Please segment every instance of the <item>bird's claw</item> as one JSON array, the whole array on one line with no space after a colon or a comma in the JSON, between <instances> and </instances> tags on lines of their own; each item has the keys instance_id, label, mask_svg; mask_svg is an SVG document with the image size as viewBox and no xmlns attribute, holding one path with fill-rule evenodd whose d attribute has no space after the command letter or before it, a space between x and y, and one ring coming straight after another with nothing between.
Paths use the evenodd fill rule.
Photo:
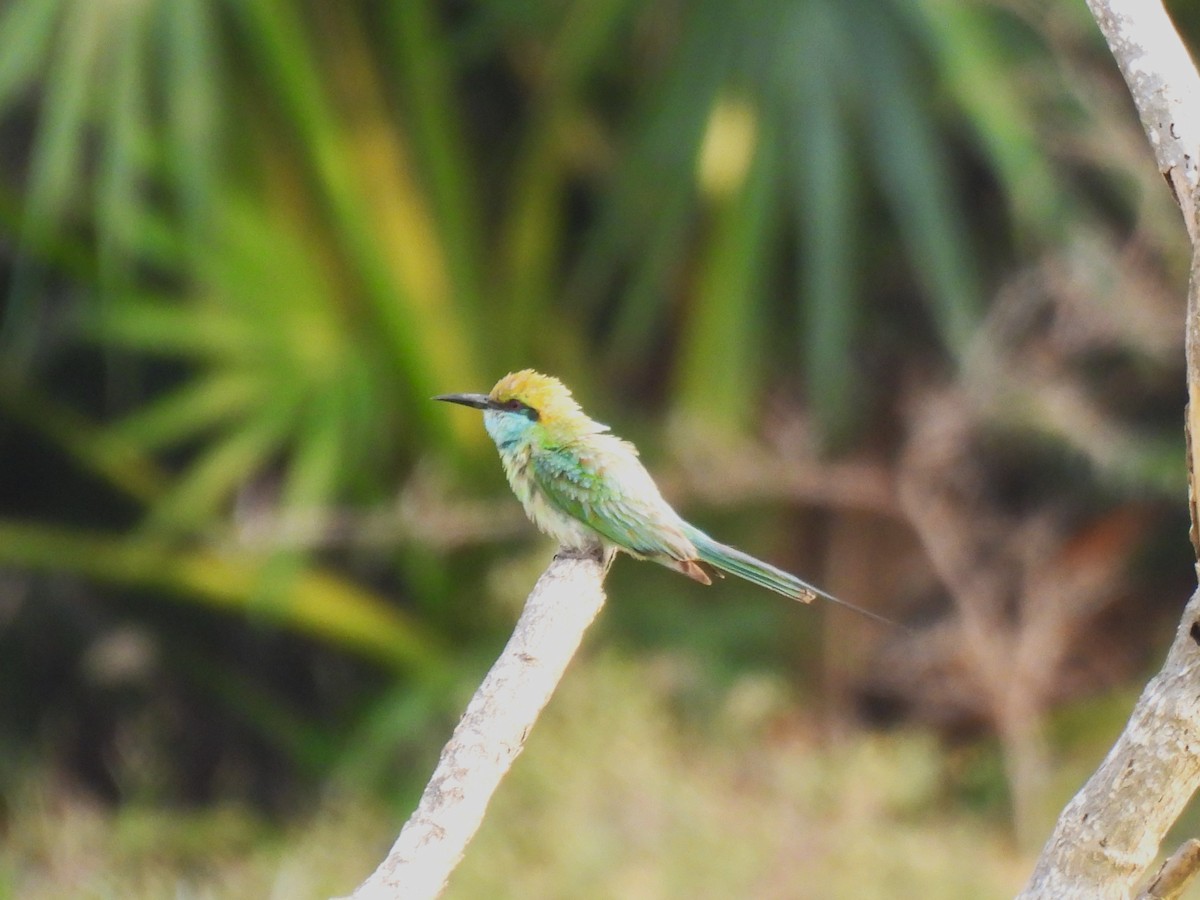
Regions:
<instances>
[{"instance_id":1,"label":"bird's claw","mask_svg":"<svg viewBox=\"0 0 1200 900\"><path fill-rule=\"evenodd\" d=\"M601 563L605 563L605 554L602 548L580 548L560 546L555 554L555 558L562 559L583 559L592 560Z\"/></svg>"}]
</instances>

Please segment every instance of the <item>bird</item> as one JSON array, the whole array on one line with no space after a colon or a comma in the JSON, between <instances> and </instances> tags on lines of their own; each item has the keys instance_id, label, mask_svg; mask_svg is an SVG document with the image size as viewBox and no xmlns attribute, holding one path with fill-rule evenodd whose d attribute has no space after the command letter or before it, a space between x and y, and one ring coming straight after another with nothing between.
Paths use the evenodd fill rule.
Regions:
<instances>
[{"instance_id":1,"label":"bird","mask_svg":"<svg viewBox=\"0 0 1200 900\"><path fill-rule=\"evenodd\" d=\"M502 377L488 394L470 393L442 394L432 399L482 410L485 430L495 443L510 487L522 504L528 517L540 530L558 542L565 555L598 556L608 565L618 550L638 559L654 561L707 586L713 582L709 570L732 575L806 604L820 597L880 622L895 625L891 620L842 600L781 569L715 539L682 518L665 499L631 443L612 434L610 427L587 416L560 379L525 368Z\"/></svg>"}]
</instances>

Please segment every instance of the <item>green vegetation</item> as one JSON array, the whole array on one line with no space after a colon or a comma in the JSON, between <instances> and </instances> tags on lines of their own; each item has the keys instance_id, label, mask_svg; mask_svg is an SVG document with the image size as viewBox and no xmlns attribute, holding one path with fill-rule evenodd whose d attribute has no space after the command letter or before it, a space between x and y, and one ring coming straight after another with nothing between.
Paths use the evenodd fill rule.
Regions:
<instances>
[{"instance_id":1,"label":"green vegetation","mask_svg":"<svg viewBox=\"0 0 1200 900\"><path fill-rule=\"evenodd\" d=\"M1194 576L1185 539L1179 316L1185 273L1180 225L1084 6L936 0L620 0L321 2L317 0L7 0L0 16L0 897L76 896L323 896L364 876L412 802L463 701L497 651L550 548L532 541L475 420L428 401L436 393L485 390L504 372L531 365L563 377L596 416L635 441L687 517L857 603L934 628L915 649L826 613L619 562L591 660L555 701L455 883L456 896L557 896L1003 896L1021 881L1040 808L1014 771L1043 771L1050 752L1093 758L1107 736L1108 708L1039 743L1054 706L1142 677ZM1089 633L1097 658L1067 655L1039 681L1027 745L1000 727L992 681L942 628L970 600L939 563L960 539L998 587L987 613L998 641L1038 625L1046 596L1080 611L1054 634ZM959 507L950 528L921 518L933 482ZM945 774L974 752L990 764ZM882 737L860 727L901 722Z\"/></svg>"},{"instance_id":2,"label":"green vegetation","mask_svg":"<svg viewBox=\"0 0 1200 900\"><path fill-rule=\"evenodd\" d=\"M1002 821L969 812L955 795L986 762L957 762L929 737L916 734L822 736L818 724L798 714L786 683L776 677L746 677L731 687L705 733L680 727L672 698L690 674L669 656L636 661L603 652L578 661L498 797L484 828L451 885L448 897L598 898L603 897L1008 897L1020 885L1030 860L1013 851ZM377 862L391 825L382 807L362 798L331 797L317 813L279 829L243 807L225 806L169 815L133 804L112 818L79 798L39 786L27 786L12 820L12 837L0 861L0 896L37 900L60 896L150 898L169 896L322 898L344 892Z\"/></svg>"}]
</instances>

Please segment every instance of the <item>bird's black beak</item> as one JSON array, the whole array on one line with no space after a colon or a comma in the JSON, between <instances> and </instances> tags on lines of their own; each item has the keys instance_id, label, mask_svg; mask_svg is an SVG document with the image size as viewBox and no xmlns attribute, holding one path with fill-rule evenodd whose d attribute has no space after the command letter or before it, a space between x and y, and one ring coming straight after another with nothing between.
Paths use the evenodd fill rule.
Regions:
<instances>
[{"instance_id":1,"label":"bird's black beak","mask_svg":"<svg viewBox=\"0 0 1200 900\"><path fill-rule=\"evenodd\" d=\"M454 403L480 409L485 409L489 408L491 404L488 396L483 394L465 393L453 394L439 395L432 398L434 400Z\"/></svg>"}]
</instances>

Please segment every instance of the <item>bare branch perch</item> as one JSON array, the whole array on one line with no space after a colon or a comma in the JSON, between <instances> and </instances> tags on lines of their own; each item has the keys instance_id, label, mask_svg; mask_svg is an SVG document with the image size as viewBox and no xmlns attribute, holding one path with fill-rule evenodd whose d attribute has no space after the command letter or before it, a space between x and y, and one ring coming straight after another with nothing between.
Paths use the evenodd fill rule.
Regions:
<instances>
[{"instance_id":1,"label":"bare branch perch","mask_svg":"<svg viewBox=\"0 0 1200 900\"><path fill-rule=\"evenodd\" d=\"M417 808L379 868L355 890L351 900L425 900L438 896L481 822L494 791L522 749L527 736L556 687L589 626L604 604L604 560L556 556L531 592L509 642L477 690L443 752Z\"/></svg>"},{"instance_id":2,"label":"bare branch perch","mask_svg":"<svg viewBox=\"0 0 1200 900\"><path fill-rule=\"evenodd\" d=\"M1127 898L1153 861L1163 837L1200 784L1200 693L1195 689L1200 672L1200 590L1188 604L1164 666L1143 692L1125 729L1099 768L1063 811L1021 898ZM1105 36L1124 77L1159 165L1180 205L1194 252L1186 328L1189 405L1187 424L1193 541L1196 545L1197 450L1200 446L1200 277L1200 229L1197 218L1200 177L1200 77L1162 5L1154 0L1088 0L1088 5Z\"/></svg>"}]
</instances>

